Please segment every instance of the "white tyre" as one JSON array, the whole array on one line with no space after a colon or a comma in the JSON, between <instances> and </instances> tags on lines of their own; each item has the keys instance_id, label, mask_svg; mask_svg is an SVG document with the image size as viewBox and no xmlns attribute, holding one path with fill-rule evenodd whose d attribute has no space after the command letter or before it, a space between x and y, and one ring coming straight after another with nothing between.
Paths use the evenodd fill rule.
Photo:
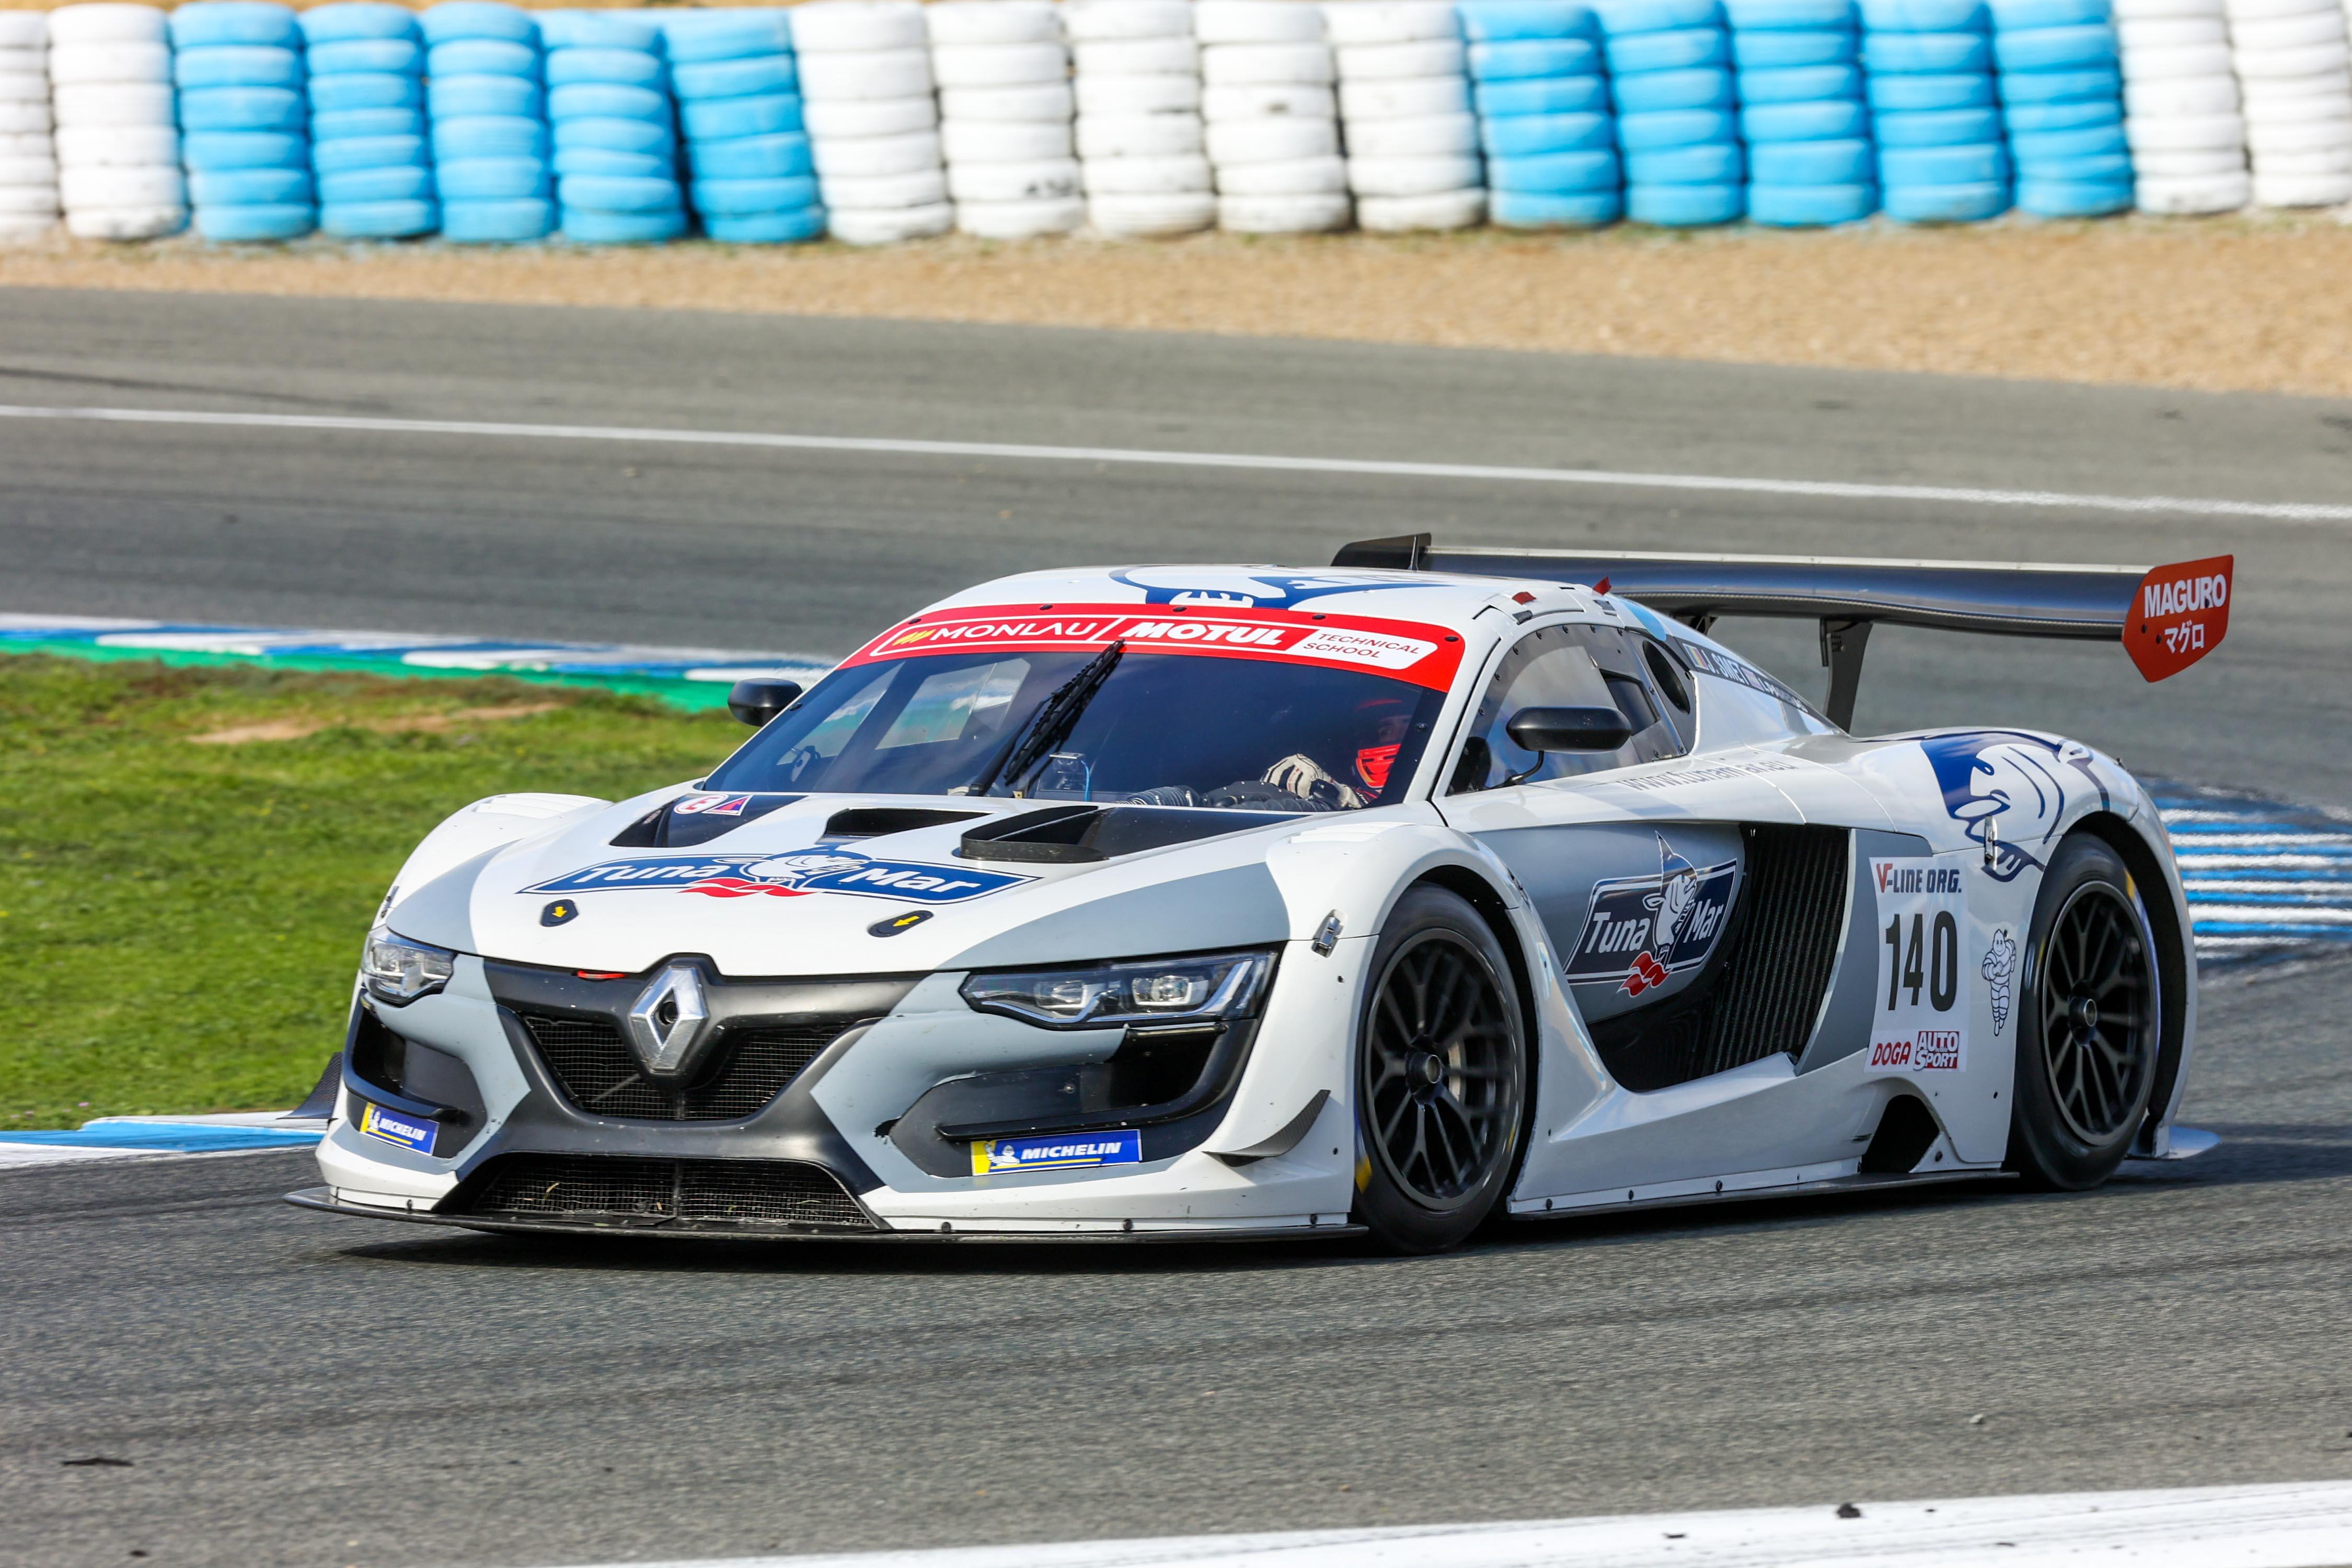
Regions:
<instances>
[{"instance_id":1,"label":"white tyre","mask_svg":"<svg viewBox=\"0 0 2352 1568\"><path fill-rule=\"evenodd\" d=\"M933 78L941 88L984 88L1066 82L1069 73L1068 53L1058 41L991 45L936 47L930 55ZM999 0L980 0L993 5Z\"/></svg>"},{"instance_id":2,"label":"white tyre","mask_svg":"<svg viewBox=\"0 0 2352 1568\"><path fill-rule=\"evenodd\" d=\"M923 205L884 209L854 209L828 204L828 230L833 238L853 246L877 246L947 234L954 225L954 211L946 202Z\"/></svg>"},{"instance_id":3,"label":"white tyre","mask_svg":"<svg viewBox=\"0 0 2352 1568\"><path fill-rule=\"evenodd\" d=\"M1060 41L1061 25L1052 0L935 0L922 8L929 41L935 48L963 46L1001 46Z\"/></svg>"},{"instance_id":4,"label":"white tyre","mask_svg":"<svg viewBox=\"0 0 2352 1568\"><path fill-rule=\"evenodd\" d=\"M1461 77L1342 83L1337 91L1339 115L1349 123L1383 119L1414 118L1470 111L1469 84Z\"/></svg>"},{"instance_id":5,"label":"white tyre","mask_svg":"<svg viewBox=\"0 0 2352 1568\"><path fill-rule=\"evenodd\" d=\"M1336 79L1330 51L1324 44L1217 45L1202 50L1202 76L1208 86L1262 83L1330 83ZM1275 0L1283 5L1297 4L1297 0Z\"/></svg>"},{"instance_id":6,"label":"white tyre","mask_svg":"<svg viewBox=\"0 0 2352 1568\"><path fill-rule=\"evenodd\" d=\"M1345 126L1345 142L1350 157L1421 157L1476 153L1478 146L1478 128L1475 115L1455 114L1366 121Z\"/></svg>"},{"instance_id":7,"label":"white tyre","mask_svg":"<svg viewBox=\"0 0 2352 1568\"><path fill-rule=\"evenodd\" d=\"M2247 145L2258 168L2264 164L2267 155L2313 153L2352 145L2352 118L2274 126L2248 124Z\"/></svg>"},{"instance_id":8,"label":"white tyre","mask_svg":"<svg viewBox=\"0 0 2352 1568\"><path fill-rule=\"evenodd\" d=\"M1192 36L1192 8L1188 0L1067 0L1061 9L1064 27L1071 40L1081 42L1126 38Z\"/></svg>"},{"instance_id":9,"label":"white tyre","mask_svg":"<svg viewBox=\"0 0 2352 1568\"><path fill-rule=\"evenodd\" d=\"M0 135L46 133L52 126L51 106L46 102L0 102Z\"/></svg>"},{"instance_id":10,"label":"white tyre","mask_svg":"<svg viewBox=\"0 0 2352 1568\"><path fill-rule=\"evenodd\" d=\"M142 167L63 168L58 188L68 209L179 205L187 201L184 174L177 167L154 165Z\"/></svg>"},{"instance_id":11,"label":"white tyre","mask_svg":"<svg viewBox=\"0 0 2352 1568\"><path fill-rule=\"evenodd\" d=\"M2136 205L2141 212L2167 216L2189 216L2233 212L2248 205L2252 195L2251 175L2242 172L2179 177L2140 175L2135 185Z\"/></svg>"},{"instance_id":12,"label":"white tyre","mask_svg":"<svg viewBox=\"0 0 2352 1568\"><path fill-rule=\"evenodd\" d=\"M961 231L982 237L1012 240L1069 233L1082 226L1086 218L1086 202L1074 195L1043 200L996 202L959 202L955 208L955 226Z\"/></svg>"},{"instance_id":13,"label":"white tyre","mask_svg":"<svg viewBox=\"0 0 2352 1568\"><path fill-rule=\"evenodd\" d=\"M37 103L47 106L50 94L50 87L47 78L41 74L29 72L0 72L0 103Z\"/></svg>"},{"instance_id":14,"label":"white tyre","mask_svg":"<svg viewBox=\"0 0 2352 1568\"><path fill-rule=\"evenodd\" d=\"M56 215L31 215L0 216L0 246L22 245L48 237L58 227Z\"/></svg>"},{"instance_id":15,"label":"white tyre","mask_svg":"<svg viewBox=\"0 0 2352 1568\"><path fill-rule=\"evenodd\" d=\"M1083 184L1089 195L1153 196L1210 192L1213 187L1213 169L1205 157L1196 154L1162 157L1119 157L1087 161L1083 165Z\"/></svg>"},{"instance_id":16,"label":"white tyre","mask_svg":"<svg viewBox=\"0 0 2352 1568\"><path fill-rule=\"evenodd\" d=\"M811 101L890 99L927 94L933 89L928 52L919 48L803 54L797 62L803 97Z\"/></svg>"},{"instance_id":17,"label":"white tyre","mask_svg":"<svg viewBox=\"0 0 2352 1568\"><path fill-rule=\"evenodd\" d=\"M1080 116L1145 114L1199 110L1202 100L1202 87L1195 72L1091 76L1080 71L1073 85L1076 108Z\"/></svg>"},{"instance_id":18,"label":"white tyre","mask_svg":"<svg viewBox=\"0 0 2352 1568\"><path fill-rule=\"evenodd\" d=\"M1228 231L1248 233L1296 233L1328 231L1347 227L1351 211L1350 200L1345 194L1265 196L1223 195L1218 199L1218 225Z\"/></svg>"},{"instance_id":19,"label":"white tyre","mask_svg":"<svg viewBox=\"0 0 2352 1568\"><path fill-rule=\"evenodd\" d=\"M1349 185L1359 196L1398 197L1426 196L1483 185L1483 172L1477 157L1455 154L1429 157L1350 157L1347 163Z\"/></svg>"},{"instance_id":20,"label":"white tyre","mask_svg":"<svg viewBox=\"0 0 2352 1568\"><path fill-rule=\"evenodd\" d=\"M1337 72L1345 80L1396 79L1463 75L1465 68L1465 47L1459 39L1446 38L1392 44L1343 46L1334 50Z\"/></svg>"},{"instance_id":21,"label":"white tyre","mask_svg":"<svg viewBox=\"0 0 2352 1568\"><path fill-rule=\"evenodd\" d=\"M1356 204L1357 225L1367 231L1388 232L1449 230L1473 226L1483 221L1486 208L1486 192L1481 187L1404 196L1360 196Z\"/></svg>"},{"instance_id":22,"label":"white tyre","mask_svg":"<svg viewBox=\"0 0 2352 1568\"><path fill-rule=\"evenodd\" d=\"M1323 18L1328 38L1336 44L1349 46L1402 43L1461 37L1454 5L1448 0L1336 0L1323 6Z\"/></svg>"},{"instance_id":23,"label":"white tyre","mask_svg":"<svg viewBox=\"0 0 2352 1568\"><path fill-rule=\"evenodd\" d=\"M879 137L812 140L812 154L817 173L824 177L870 178L915 173L938 167L941 163L942 140L938 132L926 131Z\"/></svg>"},{"instance_id":24,"label":"white tyre","mask_svg":"<svg viewBox=\"0 0 2352 1568\"><path fill-rule=\"evenodd\" d=\"M1344 193L1347 189L1346 164L1337 154L1275 163L1254 163L1217 169L1216 184L1220 195L1236 196L1285 196Z\"/></svg>"},{"instance_id":25,"label":"white tyre","mask_svg":"<svg viewBox=\"0 0 2352 1568\"><path fill-rule=\"evenodd\" d=\"M2242 103L2236 82L2228 76L2126 82L2124 100L2127 117L2152 119L2181 115L2204 115L2237 112Z\"/></svg>"},{"instance_id":26,"label":"white tyre","mask_svg":"<svg viewBox=\"0 0 2352 1568\"><path fill-rule=\"evenodd\" d=\"M2314 207L2334 205L2352 200L2352 174L2297 175L2269 176L2257 169L2251 181L2252 205L2267 207Z\"/></svg>"},{"instance_id":27,"label":"white tyre","mask_svg":"<svg viewBox=\"0 0 2352 1568\"><path fill-rule=\"evenodd\" d=\"M2233 66L2242 79L2298 79L2344 73L2349 58L2345 42L2340 40L2330 43L2298 46L2289 48L2268 50L2240 47L2233 49Z\"/></svg>"},{"instance_id":28,"label":"white tyre","mask_svg":"<svg viewBox=\"0 0 2352 1568\"><path fill-rule=\"evenodd\" d=\"M18 132L0 133L0 158L14 157L54 160L57 155L56 142L53 133L47 132ZM177 162L175 153L172 158L142 160L148 162Z\"/></svg>"},{"instance_id":29,"label":"white tyre","mask_svg":"<svg viewBox=\"0 0 2352 1568\"><path fill-rule=\"evenodd\" d=\"M2116 21L2163 17L2222 16L2225 10L2223 0L2115 0L2112 9Z\"/></svg>"},{"instance_id":30,"label":"white tyre","mask_svg":"<svg viewBox=\"0 0 2352 1568\"><path fill-rule=\"evenodd\" d=\"M2133 161L2136 176L2178 179L2207 178L2245 174L2248 161L2242 147L2189 152L2135 152Z\"/></svg>"},{"instance_id":31,"label":"white tyre","mask_svg":"<svg viewBox=\"0 0 2352 1568\"><path fill-rule=\"evenodd\" d=\"M815 139L885 136L937 128L938 111L934 98L928 93L894 99L809 102L803 104L804 124L809 134Z\"/></svg>"},{"instance_id":32,"label":"white tyre","mask_svg":"<svg viewBox=\"0 0 2352 1568\"><path fill-rule=\"evenodd\" d=\"M2254 127L2299 125L2352 117L2352 90L2341 90L2323 95L2284 99L2263 97L2252 98L2243 106L2242 116L2250 130Z\"/></svg>"},{"instance_id":33,"label":"white tyre","mask_svg":"<svg viewBox=\"0 0 2352 1568\"><path fill-rule=\"evenodd\" d=\"M1068 158L1074 154L1071 129L1067 122L1034 123L980 121L944 121L940 130L940 143L948 163L976 162L1008 163Z\"/></svg>"},{"instance_id":34,"label":"white tyre","mask_svg":"<svg viewBox=\"0 0 2352 1568\"><path fill-rule=\"evenodd\" d=\"M25 217L54 215L59 207L59 190L54 182L28 183L0 183L0 217Z\"/></svg>"},{"instance_id":35,"label":"white tyre","mask_svg":"<svg viewBox=\"0 0 2352 1568\"><path fill-rule=\"evenodd\" d=\"M45 45L20 47L0 45L0 74L24 74L46 78L47 52ZM23 13L0 12L0 18Z\"/></svg>"},{"instance_id":36,"label":"white tyre","mask_svg":"<svg viewBox=\"0 0 2352 1568\"><path fill-rule=\"evenodd\" d=\"M2229 43L2229 36L2225 20L2218 13L2209 16L2165 16L2119 19L2116 24L2118 39L2126 61L2139 49Z\"/></svg>"},{"instance_id":37,"label":"white tyre","mask_svg":"<svg viewBox=\"0 0 2352 1568\"><path fill-rule=\"evenodd\" d=\"M2304 15L2333 7L2329 0L2223 0L2223 8L2234 26L2240 21L2270 19Z\"/></svg>"},{"instance_id":38,"label":"white tyre","mask_svg":"<svg viewBox=\"0 0 2352 1568\"><path fill-rule=\"evenodd\" d=\"M1217 197L1205 192L1165 195L1099 195L1089 196L1087 205L1088 224L1106 235L1139 237L1191 233L1210 226L1216 219Z\"/></svg>"},{"instance_id":39,"label":"white tyre","mask_svg":"<svg viewBox=\"0 0 2352 1568\"><path fill-rule=\"evenodd\" d=\"M172 52L167 46L157 41L58 47L49 50L47 72L53 85L67 86L91 83L169 83L173 80Z\"/></svg>"},{"instance_id":40,"label":"white tyre","mask_svg":"<svg viewBox=\"0 0 2352 1568\"><path fill-rule=\"evenodd\" d=\"M932 168L902 174L866 178L833 177L820 181L824 200L828 207L870 210L919 207L944 204L948 198L944 170Z\"/></svg>"},{"instance_id":41,"label":"white tyre","mask_svg":"<svg viewBox=\"0 0 2352 1568\"><path fill-rule=\"evenodd\" d=\"M1077 196L1082 191L1080 166L1075 159L1004 163L950 163L946 174L949 196L958 204L1055 200Z\"/></svg>"},{"instance_id":42,"label":"white tyre","mask_svg":"<svg viewBox=\"0 0 2352 1568\"><path fill-rule=\"evenodd\" d=\"M2233 73L2233 55L2226 45L2200 44L2134 51L2128 79L2135 81L2179 78L2200 78Z\"/></svg>"},{"instance_id":43,"label":"white tyre","mask_svg":"<svg viewBox=\"0 0 2352 1568\"><path fill-rule=\"evenodd\" d=\"M0 10L0 48L10 49L37 50L46 47L47 33L47 13L29 10Z\"/></svg>"},{"instance_id":44,"label":"white tyre","mask_svg":"<svg viewBox=\"0 0 2352 1568\"><path fill-rule=\"evenodd\" d=\"M788 10L793 46L803 57L819 53L864 52L922 48L929 42L922 7L912 0L811 0Z\"/></svg>"},{"instance_id":45,"label":"white tyre","mask_svg":"<svg viewBox=\"0 0 2352 1568\"><path fill-rule=\"evenodd\" d=\"M53 156L34 156L14 155L0 153L0 187L16 187L35 185L55 186L58 175L58 165Z\"/></svg>"},{"instance_id":46,"label":"white tyre","mask_svg":"<svg viewBox=\"0 0 2352 1568\"><path fill-rule=\"evenodd\" d=\"M187 211L184 205L138 207L67 209L64 222L68 232L79 238L118 241L131 241L153 238L176 233L186 226Z\"/></svg>"},{"instance_id":47,"label":"white tyre","mask_svg":"<svg viewBox=\"0 0 2352 1568\"><path fill-rule=\"evenodd\" d=\"M1273 119L1258 121L1210 123L1205 128L1204 142L1211 161L1221 168L1231 165L1286 161L1337 154L1340 148L1336 124L1328 121Z\"/></svg>"},{"instance_id":48,"label":"white tyre","mask_svg":"<svg viewBox=\"0 0 2352 1568\"><path fill-rule=\"evenodd\" d=\"M2316 98L2340 97L2347 89L2347 77L2344 71L2331 71L2315 75L2273 79L2248 79L2241 85L2242 98L2245 102L2284 103Z\"/></svg>"},{"instance_id":49,"label":"white tyre","mask_svg":"<svg viewBox=\"0 0 2352 1568\"><path fill-rule=\"evenodd\" d=\"M1065 121L1070 119L1075 108L1073 90L1066 81L1025 86L943 89L939 97L940 115L943 120L1017 121Z\"/></svg>"},{"instance_id":50,"label":"white tyre","mask_svg":"<svg viewBox=\"0 0 2352 1568\"><path fill-rule=\"evenodd\" d=\"M1330 87L1316 85L1276 85L1212 86L1203 89L1202 110L1203 118L1211 122L1237 121L1278 118L1330 120L1338 117L1339 100Z\"/></svg>"},{"instance_id":51,"label":"white tyre","mask_svg":"<svg viewBox=\"0 0 2352 1568\"><path fill-rule=\"evenodd\" d=\"M1193 34L1202 44L1240 45L1317 42L1325 38L1324 20L1318 7L1294 0L1197 0L1193 12Z\"/></svg>"},{"instance_id":52,"label":"white tyre","mask_svg":"<svg viewBox=\"0 0 2352 1568\"><path fill-rule=\"evenodd\" d=\"M136 42L164 43L168 37L165 13L155 6L126 4L87 4L64 6L48 13L47 35L51 46Z\"/></svg>"},{"instance_id":53,"label":"white tyre","mask_svg":"<svg viewBox=\"0 0 2352 1568\"><path fill-rule=\"evenodd\" d=\"M2206 152L2243 148L2246 130L2244 121L2235 114L2199 116L2177 116L2126 121L2126 136L2134 153Z\"/></svg>"},{"instance_id":54,"label":"white tyre","mask_svg":"<svg viewBox=\"0 0 2352 1568\"><path fill-rule=\"evenodd\" d=\"M1076 123L1076 145L1079 156L1090 160L1126 158L1160 158L1200 153L1204 146L1202 122L1195 113L1109 116L1085 116Z\"/></svg>"},{"instance_id":55,"label":"white tyre","mask_svg":"<svg viewBox=\"0 0 2352 1568\"><path fill-rule=\"evenodd\" d=\"M2258 154L2255 161L2262 173L2273 177L2332 174L2352 172L2352 137L2333 147L2296 152Z\"/></svg>"},{"instance_id":56,"label":"white tyre","mask_svg":"<svg viewBox=\"0 0 2352 1568\"><path fill-rule=\"evenodd\" d=\"M170 86L156 84L102 84L58 88L52 98L58 123L68 126L99 125L172 125L175 123L173 93Z\"/></svg>"},{"instance_id":57,"label":"white tyre","mask_svg":"<svg viewBox=\"0 0 2352 1568\"><path fill-rule=\"evenodd\" d=\"M1112 76L1198 74L1200 48L1189 36L1129 39L1079 40L1072 47L1076 71L1081 79L1096 75Z\"/></svg>"},{"instance_id":58,"label":"white tyre","mask_svg":"<svg viewBox=\"0 0 2352 1568\"><path fill-rule=\"evenodd\" d=\"M2238 48L2273 51L2342 41L2346 35L2343 14L2332 9L2294 16L2239 21L2229 29L2230 39Z\"/></svg>"}]
</instances>

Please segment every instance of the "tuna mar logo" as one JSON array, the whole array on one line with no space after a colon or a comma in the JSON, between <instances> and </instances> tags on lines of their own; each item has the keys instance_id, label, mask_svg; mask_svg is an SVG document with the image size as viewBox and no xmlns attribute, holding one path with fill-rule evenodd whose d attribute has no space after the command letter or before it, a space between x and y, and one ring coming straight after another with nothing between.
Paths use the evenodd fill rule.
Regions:
<instances>
[{"instance_id":1,"label":"tuna mar logo","mask_svg":"<svg viewBox=\"0 0 2352 1568\"><path fill-rule=\"evenodd\" d=\"M1661 835L1657 839L1661 868L1656 874L1596 882L1586 921L1564 974L1570 983L1617 979L1621 993L1636 997L1666 983L1673 973L1704 964L1720 936L1735 896L1738 868L1737 859L1700 868L1672 849Z\"/></svg>"},{"instance_id":2,"label":"tuna mar logo","mask_svg":"<svg viewBox=\"0 0 2352 1568\"><path fill-rule=\"evenodd\" d=\"M706 856L648 855L604 861L520 889L523 894L671 889L722 899L838 893L928 904L959 903L1033 879L1024 876L918 863L881 860L837 850L809 850L779 855L739 854Z\"/></svg>"},{"instance_id":3,"label":"tuna mar logo","mask_svg":"<svg viewBox=\"0 0 2352 1568\"><path fill-rule=\"evenodd\" d=\"M2091 770L2089 749L2074 742L2058 742L2027 731L1971 731L1928 737L1919 742L1933 770L1948 816L1964 826L1968 838L1988 848L1987 874L2004 883L2043 863L2035 851L2058 838L2070 783L2088 784L2107 805L2107 791Z\"/></svg>"}]
</instances>

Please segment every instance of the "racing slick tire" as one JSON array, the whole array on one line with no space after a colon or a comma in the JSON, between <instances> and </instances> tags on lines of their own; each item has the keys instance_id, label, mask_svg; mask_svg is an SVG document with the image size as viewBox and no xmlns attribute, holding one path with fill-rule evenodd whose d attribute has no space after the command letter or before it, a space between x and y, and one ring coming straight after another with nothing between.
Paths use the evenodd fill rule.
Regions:
<instances>
[{"instance_id":1,"label":"racing slick tire","mask_svg":"<svg viewBox=\"0 0 2352 1568\"><path fill-rule=\"evenodd\" d=\"M2123 860L2108 845L2079 832L2063 841L2042 880L2019 976L2017 1055L2008 1165L2031 1185L2044 1190L2084 1190L2104 1182L2124 1159L2144 1121L2153 1087L2160 1041L2157 958L2149 922Z\"/></svg>"},{"instance_id":2,"label":"racing slick tire","mask_svg":"<svg viewBox=\"0 0 2352 1568\"><path fill-rule=\"evenodd\" d=\"M1355 1051L1358 1142L1354 1216L1380 1244L1397 1252L1427 1253L1452 1247L1471 1235L1501 1201L1521 1156L1528 1089L1526 1027L1507 958L1490 926L1468 902L1450 891L1425 885L1409 889L1395 907L1376 949Z\"/></svg>"}]
</instances>

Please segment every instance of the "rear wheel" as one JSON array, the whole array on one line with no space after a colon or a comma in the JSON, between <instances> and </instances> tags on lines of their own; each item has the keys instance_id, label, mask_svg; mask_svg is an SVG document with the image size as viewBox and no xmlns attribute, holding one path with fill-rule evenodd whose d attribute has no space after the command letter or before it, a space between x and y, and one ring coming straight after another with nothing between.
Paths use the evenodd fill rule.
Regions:
<instances>
[{"instance_id":1,"label":"rear wheel","mask_svg":"<svg viewBox=\"0 0 2352 1568\"><path fill-rule=\"evenodd\" d=\"M2063 842L2042 880L2024 966L2009 1164L2034 1186L2077 1191L2103 1182L2123 1160L2143 1124L2152 1089L2160 1038L2157 963L2149 927L2125 865L2114 850L2094 837L2078 834Z\"/></svg>"},{"instance_id":2,"label":"rear wheel","mask_svg":"<svg viewBox=\"0 0 2352 1568\"><path fill-rule=\"evenodd\" d=\"M1528 1093L1524 1025L1506 955L1492 930L1467 901L1441 889L1420 886L1401 899L1377 947L1357 1048L1358 1149L1356 1216L1383 1244L1401 1252L1428 1252L1450 1247L1468 1237L1497 1205L1517 1163Z\"/></svg>"}]
</instances>

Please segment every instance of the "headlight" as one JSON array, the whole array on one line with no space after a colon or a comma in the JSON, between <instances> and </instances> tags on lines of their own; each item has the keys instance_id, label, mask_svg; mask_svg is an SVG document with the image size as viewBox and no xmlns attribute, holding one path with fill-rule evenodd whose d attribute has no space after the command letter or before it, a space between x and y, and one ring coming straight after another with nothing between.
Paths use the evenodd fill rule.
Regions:
<instances>
[{"instance_id":1,"label":"headlight","mask_svg":"<svg viewBox=\"0 0 2352 1568\"><path fill-rule=\"evenodd\" d=\"M1050 1027L1103 1026L1122 1024L1218 1020L1247 1016L1258 1006L1273 966L1273 955L1264 951L1124 962L1084 967L974 973L961 986L961 994L974 1009L1003 1014Z\"/></svg>"},{"instance_id":2,"label":"headlight","mask_svg":"<svg viewBox=\"0 0 2352 1568\"><path fill-rule=\"evenodd\" d=\"M442 990L453 975L456 952L411 941L379 926L370 932L363 952L362 970L369 993L382 1001L397 1006Z\"/></svg>"}]
</instances>

